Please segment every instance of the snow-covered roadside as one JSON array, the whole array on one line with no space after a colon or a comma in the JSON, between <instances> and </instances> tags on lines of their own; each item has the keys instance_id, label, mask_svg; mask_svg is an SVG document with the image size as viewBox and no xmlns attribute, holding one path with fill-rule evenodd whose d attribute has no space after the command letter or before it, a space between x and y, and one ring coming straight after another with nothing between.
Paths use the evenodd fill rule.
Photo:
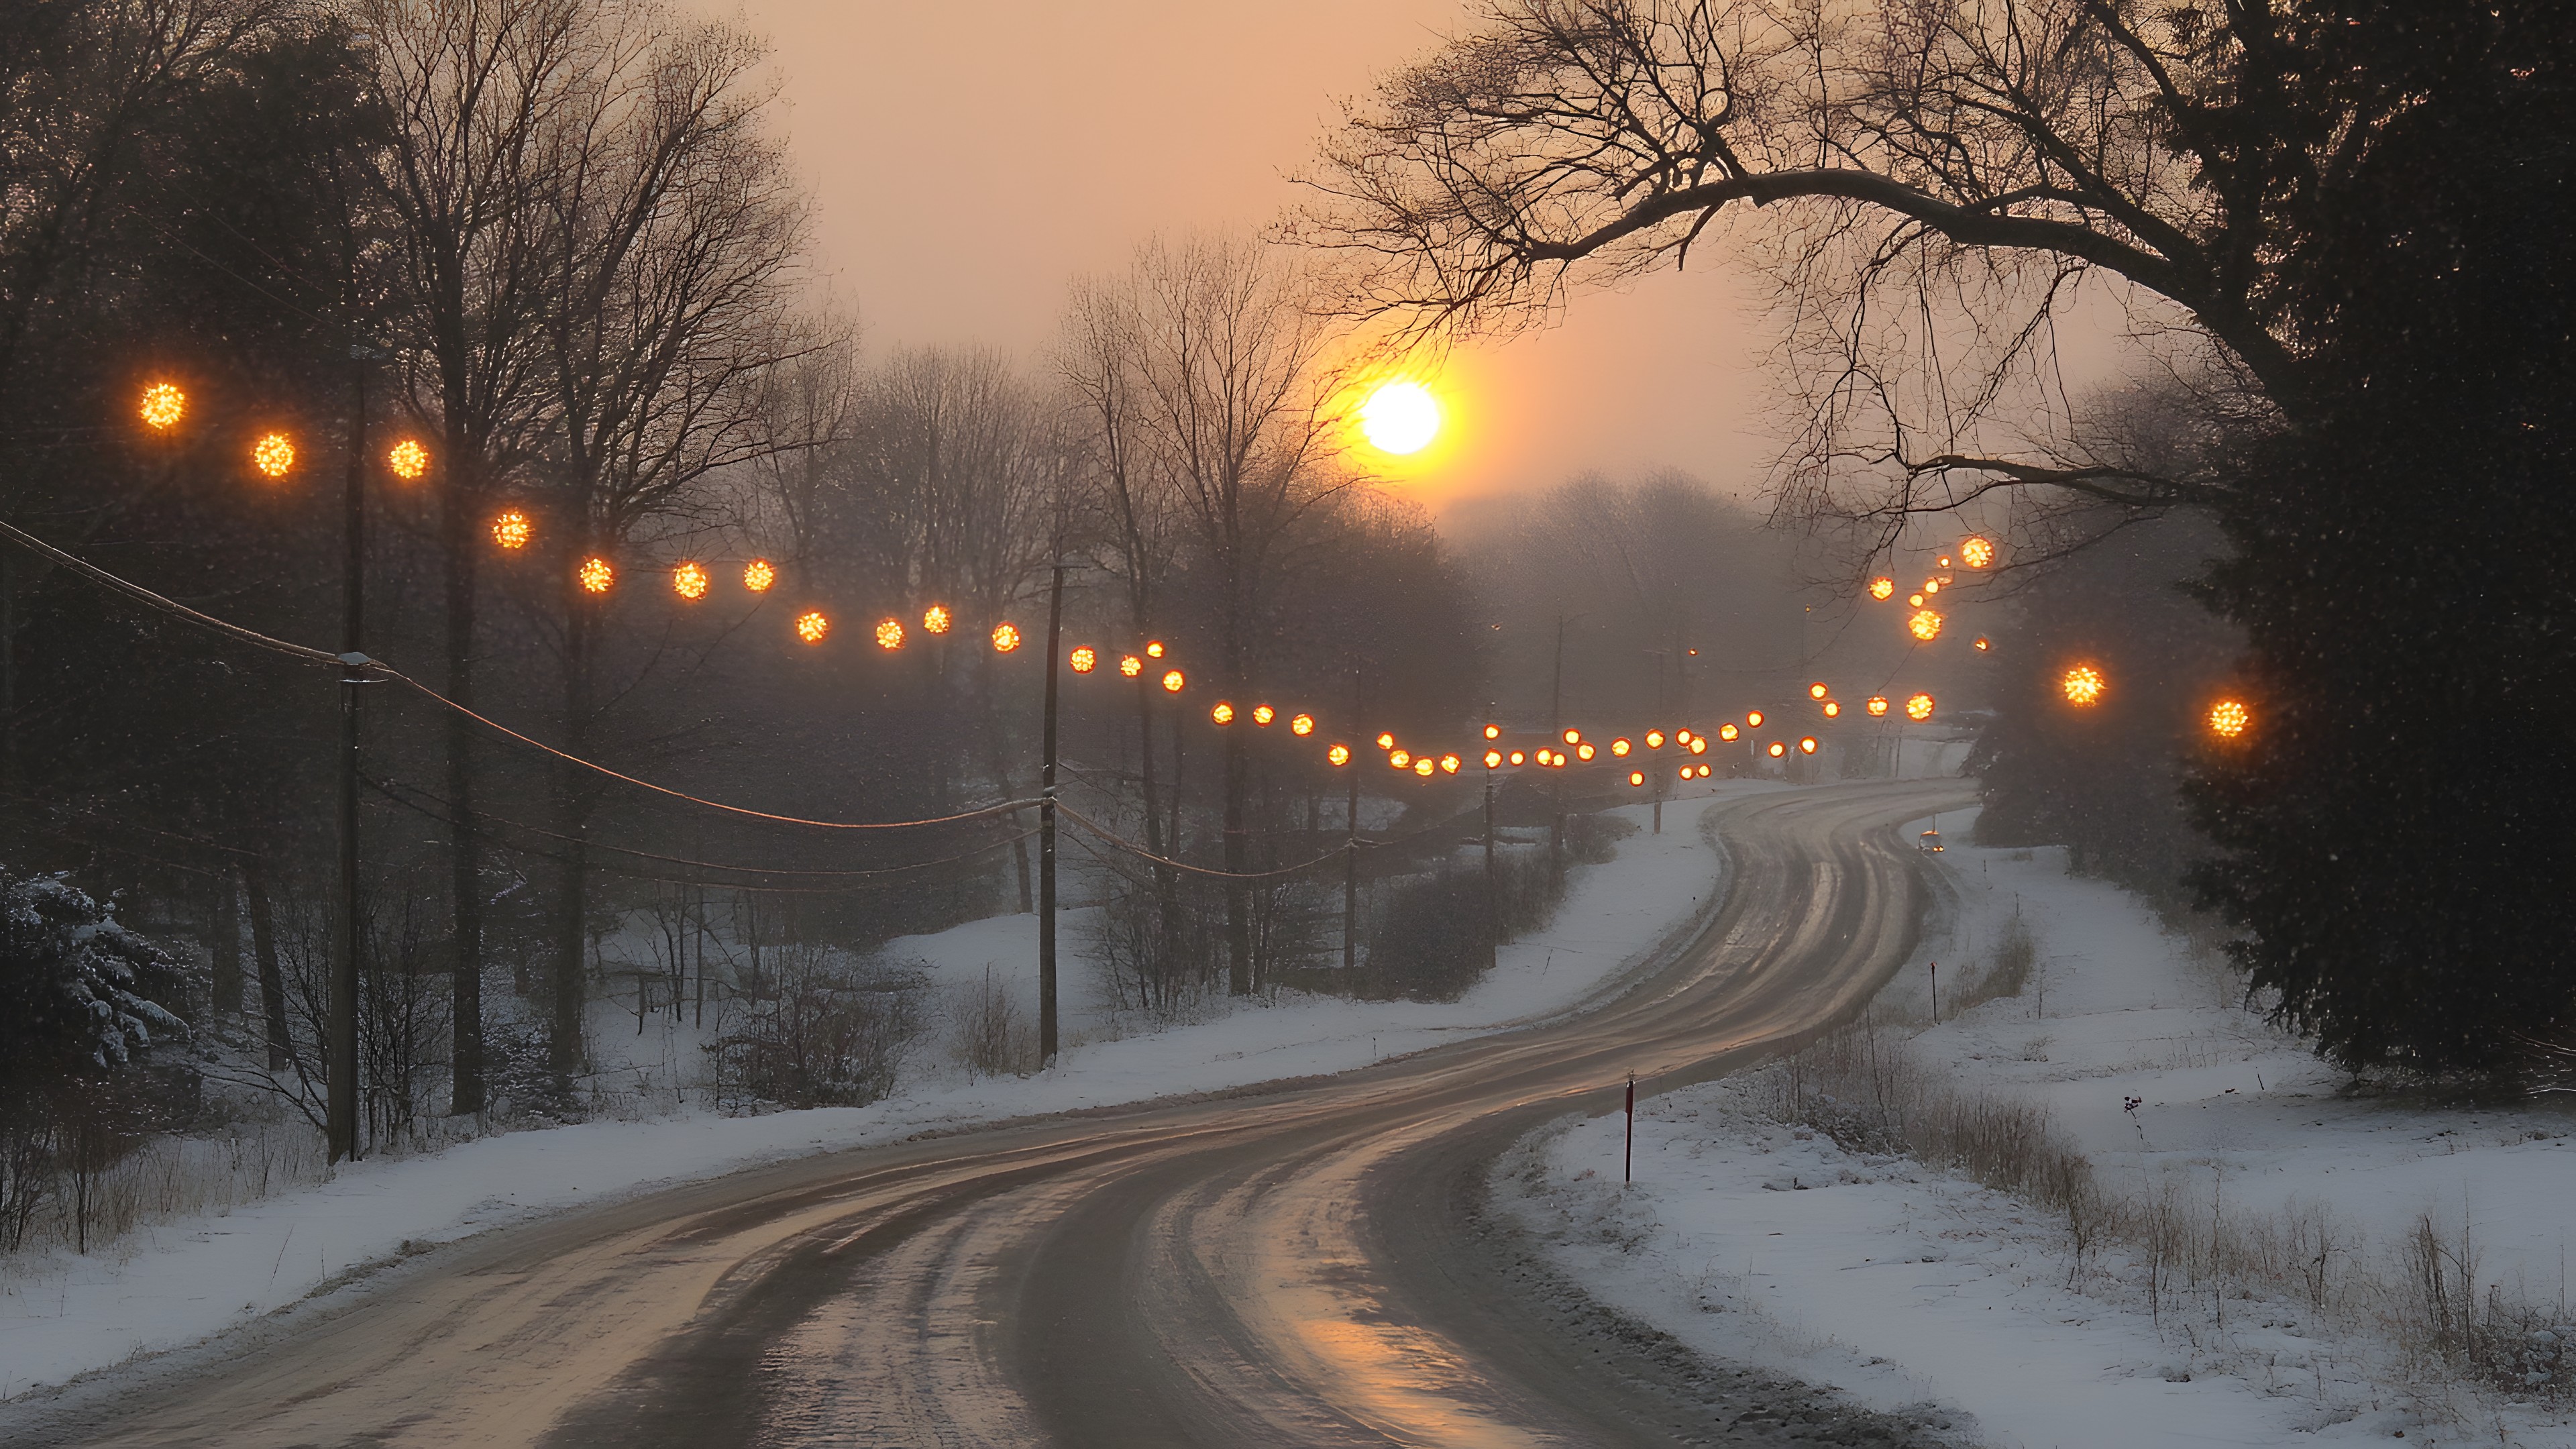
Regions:
<instances>
[{"instance_id":1,"label":"snow-covered roadside","mask_svg":"<svg viewBox=\"0 0 2576 1449\"><path fill-rule=\"evenodd\" d=\"M2576 1443L2565 1407L2468 1392L2411 1368L2390 1339L2313 1310L2297 1285L2148 1301L2142 1255L2113 1243L2075 1272L2063 1219L1907 1159L1844 1150L1820 1133L1770 1118L1765 1083L1739 1078L1649 1100L1636 1121L1637 1183L1620 1186L1621 1117L1564 1125L1527 1143L1499 1179L1506 1201L1551 1239L1562 1264L1605 1299L1711 1353L1781 1368L1887 1407L1931 1398L1974 1418L1993 1443L2026 1446L2270 1445L2291 1442ZM2066 875L2062 852L1966 849L1969 814L1940 819L1957 914L1873 1008L1884 1031L1958 1087L2046 1104L2059 1133L2090 1157L2105 1192L2172 1192L2199 1218L2259 1231L2325 1224L2330 1273L2405 1289L2403 1243L2424 1218L2451 1244L2474 1242L2476 1285L2569 1323L2563 1262L2576 1225L2576 1145L2568 1112L2554 1103L2471 1109L2339 1093L2336 1074L2242 1009L2230 978L2119 889ZM2037 949L2030 986L1925 1029L1934 961L1949 1000L2006 939L2016 913Z\"/></svg>"},{"instance_id":2,"label":"snow-covered roadside","mask_svg":"<svg viewBox=\"0 0 2576 1449\"><path fill-rule=\"evenodd\" d=\"M1503 948L1498 968L1457 1003L1367 1002L1294 995L1196 1024L1122 1038L1088 969L1071 965L1064 978L1067 1050L1058 1069L1039 1076L971 1079L928 1053L893 1096L869 1106L731 1117L704 1111L504 1133L428 1155L364 1162L322 1183L215 1216L145 1228L116 1244L114 1257L59 1256L0 1277L0 1399L146 1353L190 1343L298 1300L349 1271L498 1225L796 1155L894 1141L925 1130L1341 1071L1569 1009L1709 903L1717 881L1717 859L1698 828L1699 800L1781 787L1749 780L1693 788L1667 808L1664 834L1644 834L1648 805L1616 810L1641 826L1610 863L1583 871L1548 929ZM1016 914L892 943L887 954L924 963L936 985L993 980L1033 998L1035 918ZM675 1048L658 1035L619 1047L637 1059L624 1071L642 1101L667 1088ZM634 1035L635 1013L603 1002L595 1027L604 1049Z\"/></svg>"}]
</instances>

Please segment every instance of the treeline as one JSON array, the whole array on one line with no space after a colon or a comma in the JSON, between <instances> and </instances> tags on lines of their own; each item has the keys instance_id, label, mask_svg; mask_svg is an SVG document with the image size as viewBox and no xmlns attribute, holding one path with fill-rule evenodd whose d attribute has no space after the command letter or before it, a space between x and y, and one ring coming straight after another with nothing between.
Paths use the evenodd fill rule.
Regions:
<instances>
[{"instance_id":1,"label":"treeline","mask_svg":"<svg viewBox=\"0 0 2576 1449\"><path fill-rule=\"evenodd\" d=\"M363 649L419 683L364 686L360 1016L370 1138L398 1137L436 1114L570 1106L585 1080L599 938L648 906L763 939L867 944L1030 901L1028 822L1002 815L901 832L826 830L740 812L859 823L937 819L1033 793L1049 586L1065 573L1068 644L1097 645L1104 667L1065 686L1067 783L1155 856L1241 872L1290 863L1341 838L1328 768L1269 733L1207 733L1209 698L1274 699L1351 730L1446 731L1477 708L1489 650L1462 574L1418 511L1376 492L1342 457L1343 343L1316 320L1297 269L1249 242L1157 243L1069 296L1061 343L1029 360L967 350L870 351L809 275L809 204L793 177L761 43L731 27L644 2L66 0L0 11L0 520L181 604L301 645L342 647L343 491L355 477L367 504ZM333 924L338 673L229 643L15 547L0 549L0 811L12 879L65 871L138 930L197 951L143 985L221 1069L319 1114ZM1240 883L1212 908L1224 988L1260 990L1294 953ZM1190 937L1175 870L1129 858L1150 936ZM1114 665L1152 640L1191 682L1181 695ZM63 1124L21 1092L7 1106L22 1147ZM638 787L608 770L742 809L725 812ZM273 476L255 452L273 434L294 454ZM144 390L167 384L179 401L147 421ZM405 440L426 453L416 477L389 456Z\"/></svg>"}]
</instances>

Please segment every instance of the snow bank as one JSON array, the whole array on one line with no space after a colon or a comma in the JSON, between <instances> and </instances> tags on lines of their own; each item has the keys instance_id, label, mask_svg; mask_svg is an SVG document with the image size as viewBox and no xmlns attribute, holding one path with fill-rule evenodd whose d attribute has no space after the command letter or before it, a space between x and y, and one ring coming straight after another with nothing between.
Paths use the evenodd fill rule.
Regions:
<instances>
[{"instance_id":1,"label":"snow bank","mask_svg":"<svg viewBox=\"0 0 2576 1449\"><path fill-rule=\"evenodd\" d=\"M2502 1401L2410 1375L2394 1343L2324 1322L2290 1294L2146 1300L2142 1260L2116 1244L2075 1273L2065 1227L2054 1216L1906 1159L1846 1151L1817 1133L1765 1117L1755 1086L1739 1078L1642 1103L1636 1129L1637 1183L1620 1188L1621 1116L1571 1124L1532 1140L1502 1179L1508 1201L1554 1239L1566 1265L1606 1298L1711 1353L1769 1363L1891 1406L1930 1396L1976 1419L1996 1444L2032 1446L2256 1445L2361 1441L2575 1444L2562 1408ZM2062 852L1967 849L1971 811L1940 817L1956 899L1923 951L1872 1007L1878 1021L1917 1030L1907 1049L1961 1087L2039 1101L2093 1162L2105 1190L2177 1190L2200 1212L2275 1223L2300 1213L2332 1223L2346 1270L2399 1274L2399 1245L2421 1218L2478 1249L2478 1288L2566 1313L2565 1253L2576 1222L2576 1138L2557 1104L2469 1110L2341 1091L2332 1070L2243 1008L2232 976L2117 888L2067 876ZM2027 988L1928 1026L1934 980L1951 1003L2013 930L2016 916L2037 949Z\"/></svg>"},{"instance_id":2,"label":"snow bank","mask_svg":"<svg viewBox=\"0 0 2576 1449\"><path fill-rule=\"evenodd\" d=\"M790 1156L890 1142L920 1131L1350 1069L1572 1008L1711 898L1719 871L1690 801L1774 788L1759 782L1718 782L1668 804L1665 833L1643 834L1648 805L1613 811L1641 825L1611 863L1581 871L1550 928L1503 948L1497 969L1458 1003L1360 1002L1296 995L1150 1035L1123 1035L1090 971L1074 960L1079 920L1068 920L1062 1009L1067 1046L1058 1069L1038 1076L971 1079L925 1052L898 1093L871 1106L736 1117L690 1110L649 1121L604 1121L489 1136L430 1155L369 1161L338 1172L331 1181L214 1216L142 1229L117 1243L114 1258L67 1255L16 1265L0 1284L0 1399L146 1353L190 1343L296 1301L351 1270L499 1225ZM985 973L1034 1000L1035 917L1019 913L894 942L889 954L924 962L936 983L979 982ZM635 1012L612 1000L598 1004L593 1037L615 1064L602 1083L637 1104L663 1100L695 1054L694 1033L651 1017L638 1035Z\"/></svg>"}]
</instances>

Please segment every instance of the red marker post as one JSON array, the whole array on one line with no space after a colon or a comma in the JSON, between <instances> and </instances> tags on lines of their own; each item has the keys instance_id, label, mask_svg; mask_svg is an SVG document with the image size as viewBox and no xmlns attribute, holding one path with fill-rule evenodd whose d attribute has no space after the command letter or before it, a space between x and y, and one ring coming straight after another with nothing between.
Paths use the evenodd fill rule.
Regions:
<instances>
[{"instance_id":1,"label":"red marker post","mask_svg":"<svg viewBox=\"0 0 2576 1449\"><path fill-rule=\"evenodd\" d=\"M1635 1102L1635 1085L1633 1073L1628 1076L1626 1087L1626 1142L1623 1157L1623 1184L1632 1181Z\"/></svg>"}]
</instances>

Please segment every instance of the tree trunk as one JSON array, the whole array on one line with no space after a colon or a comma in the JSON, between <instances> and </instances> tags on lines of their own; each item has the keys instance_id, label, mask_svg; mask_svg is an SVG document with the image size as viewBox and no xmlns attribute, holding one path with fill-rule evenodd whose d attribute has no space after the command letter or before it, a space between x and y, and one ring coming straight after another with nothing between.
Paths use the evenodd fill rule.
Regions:
<instances>
[{"instance_id":1,"label":"tree trunk","mask_svg":"<svg viewBox=\"0 0 2576 1449\"><path fill-rule=\"evenodd\" d=\"M481 994L483 947L479 842L473 824L473 774L474 722L451 710L446 719L445 750L446 789L451 817L448 836L451 871L451 982L453 1025L451 1113L462 1116L481 1113L486 1103L485 1058ZM442 523L445 602L445 693L458 706L472 708L478 553L478 494L467 458L452 434L446 441L448 464Z\"/></svg>"},{"instance_id":2,"label":"tree trunk","mask_svg":"<svg viewBox=\"0 0 2576 1449\"><path fill-rule=\"evenodd\" d=\"M210 933L211 979L210 1014L217 1020L238 1016L241 1010L243 985L238 885L229 869L216 876Z\"/></svg>"},{"instance_id":3,"label":"tree trunk","mask_svg":"<svg viewBox=\"0 0 2576 1449\"><path fill-rule=\"evenodd\" d=\"M263 870L255 865L245 865L241 873L250 911L254 950L262 1003L268 1066L272 1072L285 1070L290 1061L286 993L276 945L272 908Z\"/></svg>"},{"instance_id":4,"label":"tree trunk","mask_svg":"<svg viewBox=\"0 0 2576 1449\"><path fill-rule=\"evenodd\" d=\"M587 958L587 823L597 797L584 768L569 761L557 761L559 821L566 840L557 905L549 1063L557 1093L569 1101L573 1080L581 1071ZM570 755L587 758L592 707L596 605L576 591L568 609L564 666L563 750Z\"/></svg>"}]
</instances>

